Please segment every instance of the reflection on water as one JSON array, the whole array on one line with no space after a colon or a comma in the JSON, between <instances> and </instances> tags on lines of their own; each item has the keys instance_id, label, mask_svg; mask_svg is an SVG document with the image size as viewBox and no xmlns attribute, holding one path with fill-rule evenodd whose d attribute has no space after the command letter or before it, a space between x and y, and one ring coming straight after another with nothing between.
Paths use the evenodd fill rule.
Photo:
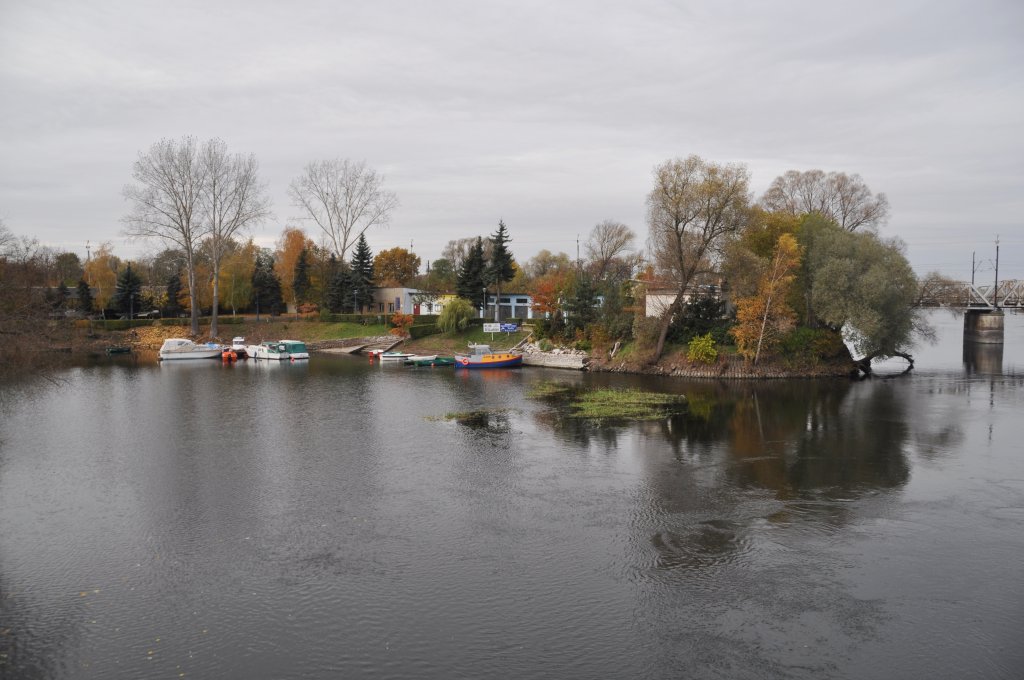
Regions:
<instances>
[{"instance_id":1,"label":"reflection on water","mask_svg":"<svg viewBox=\"0 0 1024 680\"><path fill-rule=\"evenodd\" d=\"M481 677L765 678L1016 677L1024 656L1016 638L1024 625L1024 590L1017 566L1024 557L1024 466L1020 323L1010 314L1002 357L963 354L959 324L938 320L941 342L920 352L912 376L893 380L725 383L533 370L480 372L376 366L359 359L315 357L307 363L195 362L162 366L136 358L105 359L66 371L58 385L7 386L0 432L0 677ZM585 387L639 388L687 394L689 411L660 421L610 426L581 421L526 395L541 380Z\"/></svg>"},{"instance_id":2,"label":"reflection on water","mask_svg":"<svg viewBox=\"0 0 1024 680\"><path fill-rule=\"evenodd\" d=\"M963 343L963 360L965 372L969 375L1001 375L1003 371L1003 343L978 343L965 339Z\"/></svg>"}]
</instances>

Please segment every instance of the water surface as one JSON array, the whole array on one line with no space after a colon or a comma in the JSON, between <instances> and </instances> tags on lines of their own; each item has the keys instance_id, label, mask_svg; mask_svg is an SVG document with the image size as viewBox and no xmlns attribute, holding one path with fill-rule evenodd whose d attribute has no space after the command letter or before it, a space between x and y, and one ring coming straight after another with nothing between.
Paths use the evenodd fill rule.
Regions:
<instances>
[{"instance_id":1,"label":"water surface","mask_svg":"<svg viewBox=\"0 0 1024 680\"><path fill-rule=\"evenodd\" d=\"M6 387L0 428L0 678L238 677L881 678L1017 678L1024 667L1024 531L1024 316L1008 316L1004 349L962 347L959 319L937 313L940 342L918 350L918 366L909 378L867 381L701 382L538 370L476 372L371 365L360 358L315 356L309 363L221 365L215 361L161 365L127 357L69 369L58 382ZM691 398L690 415L659 422L606 427L565 419L551 405L526 398L534 382L549 381L677 391ZM444 420L445 413L486 410L471 426Z\"/></svg>"}]
</instances>

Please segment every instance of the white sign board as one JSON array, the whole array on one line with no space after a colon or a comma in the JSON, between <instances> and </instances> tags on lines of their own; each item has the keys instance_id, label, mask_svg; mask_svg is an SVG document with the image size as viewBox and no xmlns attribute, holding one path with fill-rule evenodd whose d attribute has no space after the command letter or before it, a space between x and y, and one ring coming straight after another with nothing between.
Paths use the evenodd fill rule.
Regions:
<instances>
[{"instance_id":1,"label":"white sign board","mask_svg":"<svg viewBox=\"0 0 1024 680\"><path fill-rule=\"evenodd\" d=\"M483 333L497 333L501 331L501 323L483 323Z\"/></svg>"}]
</instances>

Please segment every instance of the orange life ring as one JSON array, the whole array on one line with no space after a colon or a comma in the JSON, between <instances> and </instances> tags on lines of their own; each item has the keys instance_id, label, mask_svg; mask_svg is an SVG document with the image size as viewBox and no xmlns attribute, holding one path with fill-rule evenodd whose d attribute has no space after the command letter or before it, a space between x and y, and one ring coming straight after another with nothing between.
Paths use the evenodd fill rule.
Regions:
<instances>
[{"instance_id":1,"label":"orange life ring","mask_svg":"<svg viewBox=\"0 0 1024 680\"><path fill-rule=\"evenodd\" d=\"M467 366L469 363L469 359L467 358L463 358L460 360L463 366Z\"/></svg>"}]
</instances>

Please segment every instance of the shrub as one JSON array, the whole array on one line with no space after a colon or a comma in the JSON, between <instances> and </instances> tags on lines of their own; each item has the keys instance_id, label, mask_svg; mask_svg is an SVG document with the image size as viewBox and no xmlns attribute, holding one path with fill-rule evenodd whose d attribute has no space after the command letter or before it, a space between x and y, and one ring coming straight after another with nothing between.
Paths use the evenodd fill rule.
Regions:
<instances>
[{"instance_id":1,"label":"shrub","mask_svg":"<svg viewBox=\"0 0 1024 680\"><path fill-rule=\"evenodd\" d=\"M391 334L401 336L409 335L408 330L414 323L414 318L412 315L396 312L391 317L390 322L393 327L389 332Z\"/></svg>"},{"instance_id":2,"label":"shrub","mask_svg":"<svg viewBox=\"0 0 1024 680\"><path fill-rule=\"evenodd\" d=\"M415 339L429 335L435 334L440 332L440 330L436 324L430 323L432 324L414 324L408 328L409 335L411 339Z\"/></svg>"},{"instance_id":3,"label":"shrub","mask_svg":"<svg viewBox=\"0 0 1024 680\"><path fill-rule=\"evenodd\" d=\"M689 342L687 356L689 361L706 364L711 364L717 360L718 354L711 332L695 337Z\"/></svg>"}]
</instances>

